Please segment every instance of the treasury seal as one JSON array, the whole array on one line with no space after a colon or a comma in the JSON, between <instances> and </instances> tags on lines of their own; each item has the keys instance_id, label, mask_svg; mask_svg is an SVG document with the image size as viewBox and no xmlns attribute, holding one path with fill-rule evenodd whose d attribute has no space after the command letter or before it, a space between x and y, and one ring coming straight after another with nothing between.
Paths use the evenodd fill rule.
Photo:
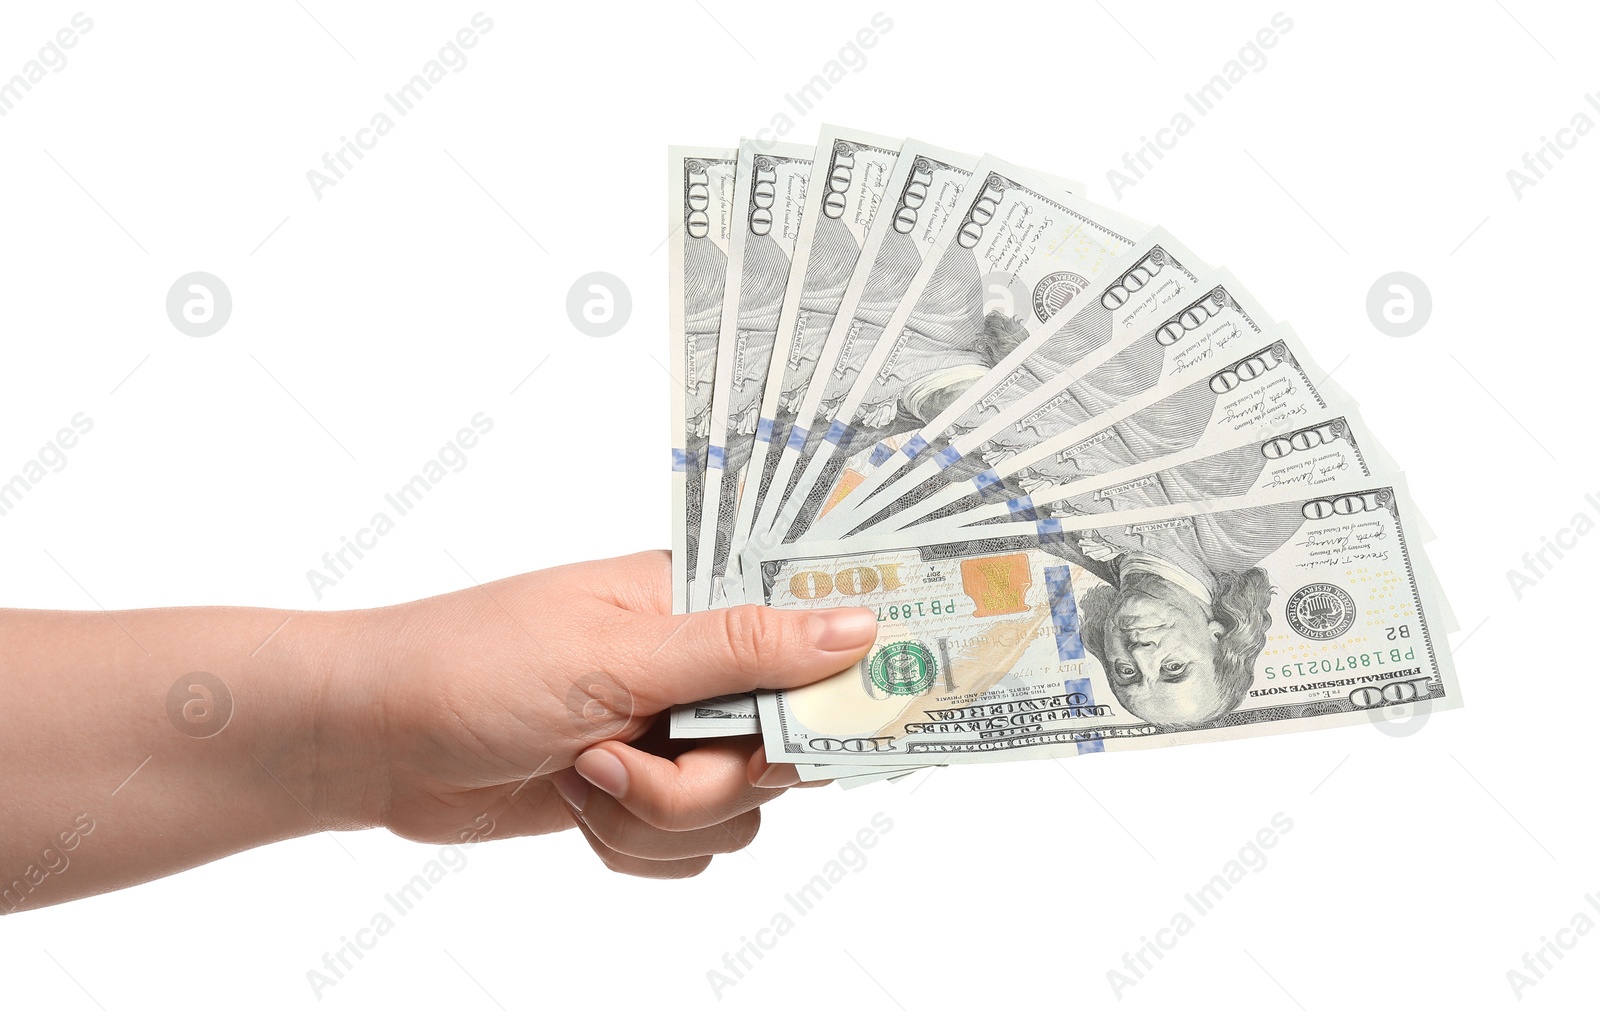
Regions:
<instances>
[{"instance_id":1,"label":"treasury seal","mask_svg":"<svg viewBox=\"0 0 1600 1011\"><path fill-rule=\"evenodd\" d=\"M1046 322L1072 299L1088 287L1089 281L1080 275L1065 270L1045 275L1036 285L1032 295L1032 307L1041 322Z\"/></svg>"},{"instance_id":2,"label":"treasury seal","mask_svg":"<svg viewBox=\"0 0 1600 1011\"><path fill-rule=\"evenodd\" d=\"M1342 588L1331 583L1319 582L1306 585L1293 593L1286 602L1286 618L1291 627L1303 637L1314 640L1328 640L1341 635L1350 629L1356 619L1356 606L1351 596Z\"/></svg>"},{"instance_id":3,"label":"treasury seal","mask_svg":"<svg viewBox=\"0 0 1600 1011\"><path fill-rule=\"evenodd\" d=\"M937 663L931 653L918 642L898 642L884 646L874 654L868 664L867 673L873 684L883 691L892 695L917 695L926 692L933 684L937 675Z\"/></svg>"}]
</instances>

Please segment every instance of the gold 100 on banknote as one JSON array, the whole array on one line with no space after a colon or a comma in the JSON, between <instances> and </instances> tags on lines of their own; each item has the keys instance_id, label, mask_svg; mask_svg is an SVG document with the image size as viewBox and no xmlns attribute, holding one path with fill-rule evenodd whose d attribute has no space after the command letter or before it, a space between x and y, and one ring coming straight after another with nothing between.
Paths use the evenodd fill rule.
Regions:
<instances>
[{"instance_id":1,"label":"gold 100 on banknote","mask_svg":"<svg viewBox=\"0 0 1600 1011\"><path fill-rule=\"evenodd\" d=\"M1399 470L1297 334L1226 269L1202 261L1172 234L1093 203L1073 179L921 142L827 125L814 147L775 142L668 150L670 356L677 387L671 417L674 596L680 612L748 603L794 608L866 605L878 615L878 641L856 667L804 688L706 700L673 712L672 732L681 738L761 734L769 762L794 763L800 778L857 786L935 765L1055 757L1335 727L1462 704L1445 639L1456 623L1423 550L1430 532L1410 502Z\"/></svg>"}]
</instances>

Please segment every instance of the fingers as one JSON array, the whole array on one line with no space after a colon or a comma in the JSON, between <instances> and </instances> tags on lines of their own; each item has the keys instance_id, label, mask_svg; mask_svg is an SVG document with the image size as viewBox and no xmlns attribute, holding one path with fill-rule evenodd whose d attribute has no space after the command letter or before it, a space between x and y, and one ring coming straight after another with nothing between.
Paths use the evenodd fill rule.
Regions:
<instances>
[{"instance_id":1,"label":"fingers","mask_svg":"<svg viewBox=\"0 0 1600 1011\"><path fill-rule=\"evenodd\" d=\"M877 636L876 613L867 608L840 608L797 612L748 604L685 615L634 615L628 629L636 672L626 679L631 691L657 711L674 704L768 688L786 688L807 684L840 672L860 660Z\"/></svg>"},{"instance_id":2,"label":"fingers","mask_svg":"<svg viewBox=\"0 0 1600 1011\"><path fill-rule=\"evenodd\" d=\"M604 843L596 833L575 816L574 820L596 854L609 870L633 876L660 879L678 879L696 876L708 867L712 859L709 855L685 859L669 860L648 859L617 852Z\"/></svg>"},{"instance_id":3,"label":"fingers","mask_svg":"<svg viewBox=\"0 0 1600 1011\"><path fill-rule=\"evenodd\" d=\"M753 786L746 777L753 744L718 742L691 750L673 762L612 741L581 754L575 767L550 777L607 866L628 873L674 877L698 872L711 855L734 852L750 844L760 827L759 805L783 791ZM648 866L662 863L678 865L671 867ZM700 862L698 869L683 861Z\"/></svg>"},{"instance_id":4,"label":"fingers","mask_svg":"<svg viewBox=\"0 0 1600 1011\"><path fill-rule=\"evenodd\" d=\"M648 824L611 798L603 796L590 799L578 819L607 848L621 855L652 861L671 861L705 858L735 852L749 845L757 835L761 820L759 810L746 811L727 820L705 828L683 831L664 830Z\"/></svg>"},{"instance_id":5,"label":"fingers","mask_svg":"<svg viewBox=\"0 0 1600 1011\"><path fill-rule=\"evenodd\" d=\"M684 832L716 826L754 808L777 795L777 790L754 787L745 775L751 749L760 746L743 741L711 741L669 760L611 740L591 748L578 758L574 769L595 787L583 807L586 817L594 805L613 801L646 824L666 832Z\"/></svg>"},{"instance_id":6,"label":"fingers","mask_svg":"<svg viewBox=\"0 0 1600 1011\"><path fill-rule=\"evenodd\" d=\"M758 748L750 757L747 763L747 777L749 782L757 786L769 788L792 787L802 785L795 765L784 763L768 763L765 759L763 750Z\"/></svg>"}]
</instances>

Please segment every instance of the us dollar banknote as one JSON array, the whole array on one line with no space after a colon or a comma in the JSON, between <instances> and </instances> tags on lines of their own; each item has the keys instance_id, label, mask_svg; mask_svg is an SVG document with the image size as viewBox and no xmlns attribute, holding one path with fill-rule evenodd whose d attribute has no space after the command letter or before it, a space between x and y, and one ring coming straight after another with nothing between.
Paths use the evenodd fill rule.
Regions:
<instances>
[{"instance_id":1,"label":"us dollar banknote","mask_svg":"<svg viewBox=\"0 0 1600 1011\"><path fill-rule=\"evenodd\" d=\"M791 258L802 229L814 149L800 145L746 141L739 148L739 173L734 196L734 216L719 336L707 451L706 488L696 575L696 597L689 602L697 610L725 603L720 582L726 570L741 483L756 438L762 394L790 274Z\"/></svg>"},{"instance_id":2,"label":"us dollar banknote","mask_svg":"<svg viewBox=\"0 0 1600 1011\"><path fill-rule=\"evenodd\" d=\"M1068 431L1078 430L1110 411L1136 409L1189 382L1189 378L1258 345L1271 320L1226 271L1212 271L1196 279L1173 305L1148 320L1139 335L1104 345L1070 371L1019 369L1001 404L996 396L974 405L937 437L942 449L936 454L921 453L918 460L840 524L846 530L863 530L916 506L940 487L977 480L997 464Z\"/></svg>"},{"instance_id":3,"label":"us dollar banknote","mask_svg":"<svg viewBox=\"0 0 1600 1011\"><path fill-rule=\"evenodd\" d=\"M731 542L737 549L747 538L779 465L781 448L788 439L840 307L886 193L899 156L901 141L849 128L823 126L813 161L813 183L809 188L778 327L778 342L770 359L751 458L736 512Z\"/></svg>"},{"instance_id":4,"label":"us dollar banknote","mask_svg":"<svg viewBox=\"0 0 1600 1011\"><path fill-rule=\"evenodd\" d=\"M851 491L875 446L898 434L909 434L935 417L1073 299L1149 229L1144 225L1072 195L1077 185L986 157L978 168L956 214L950 217L934 244L937 254L923 263L845 399L823 445L811 459L779 519L785 541L802 537L818 517Z\"/></svg>"},{"instance_id":5,"label":"us dollar banknote","mask_svg":"<svg viewBox=\"0 0 1600 1011\"><path fill-rule=\"evenodd\" d=\"M1412 543L1413 518L1393 482L1356 481L1305 494L1286 493L1214 509L1187 505L1082 518L1044 534L976 530L969 538L929 543L893 536L779 546L759 562L760 581L746 581L759 603L794 608L865 605L880 617L876 644L856 667L815 685L757 696L768 761L896 767L919 763L990 762L1176 745L1349 725L1379 718L1403 703L1447 710L1462 703L1447 647L1431 624L1440 592Z\"/></svg>"},{"instance_id":6,"label":"us dollar banknote","mask_svg":"<svg viewBox=\"0 0 1600 1011\"><path fill-rule=\"evenodd\" d=\"M1247 431L1279 432L1350 398L1311 360L1287 325L1279 324L1246 346L1183 376L1180 383L1158 386L1095 417L1020 446L1009 432L972 450L989 466L968 480L944 485L924 497L902 496L902 510L885 519L885 526L904 528L924 518L944 519L991 502L1015 500L1042 488L1069 485L1084 478L1113 472Z\"/></svg>"},{"instance_id":7,"label":"us dollar banknote","mask_svg":"<svg viewBox=\"0 0 1600 1011\"><path fill-rule=\"evenodd\" d=\"M717 338L719 333L731 229L737 152L731 149L671 147L668 154L668 204L670 371L676 387L671 399L673 567L673 603L677 613L688 611L696 567L704 494L704 476Z\"/></svg>"},{"instance_id":8,"label":"us dollar banknote","mask_svg":"<svg viewBox=\"0 0 1600 1011\"><path fill-rule=\"evenodd\" d=\"M782 445L768 495L762 501L749 531L749 540L768 540L781 510L804 471L803 466L819 449L891 315L932 250L949 217L953 216L979 159L910 139L902 147L886 187L884 213L875 215L822 347L811 380L804 387L788 437Z\"/></svg>"}]
</instances>

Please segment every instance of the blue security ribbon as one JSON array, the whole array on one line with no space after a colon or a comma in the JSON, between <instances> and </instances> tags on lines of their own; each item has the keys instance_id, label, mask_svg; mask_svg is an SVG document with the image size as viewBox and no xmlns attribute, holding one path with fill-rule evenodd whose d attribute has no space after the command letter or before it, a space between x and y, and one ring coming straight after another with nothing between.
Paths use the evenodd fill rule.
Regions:
<instances>
[{"instance_id":1,"label":"blue security ribbon","mask_svg":"<svg viewBox=\"0 0 1600 1011\"><path fill-rule=\"evenodd\" d=\"M786 448L792 450L798 450L802 449L809 436L809 430L799 425L795 425L791 427L790 434L786 444Z\"/></svg>"},{"instance_id":2,"label":"blue security ribbon","mask_svg":"<svg viewBox=\"0 0 1600 1011\"><path fill-rule=\"evenodd\" d=\"M826 441L837 446L848 438L854 432L847 423L837 420L832 423L825 437Z\"/></svg>"},{"instance_id":3,"label":"blue security ribbon","mask_svg":"<svg viewBox=\"0 0 1600 1011\"><path fill-rule=\"evenodd\" d=\"M1095 705L1091 679L1086 678L1071 679L1064 681L1063 688L1066 694L1081 694L1085 700L1084 705L1091 706ZM1099 739L1076 742L1078 754L1100 753L1104 751L1103 740Z\"/></svg>"},{"instance_id":4,"label":"blue security ribbon","mask_svg":"<svg viewBox=\"0 0 1600 1011\"><path fill-rule=\"evenodd\" d=\"M939 452L935 458L935 462L939 470L944 470L951 466L959 460L963 454L954 446L948 446Z\"/></svg>"},{"instance_id":5,"label":"blue security ribbon","mask_svg":"<svg viewBox=\"0 0 1600 1011\"><path fill-rule=\"evenodd\" d=\"M708 452L707 461L708 469L722 469L725 465L726 450L725 447L712 445L708 447Z\"/></svg>"},{"instance_id":6,"label":"blue security ribbon","mask_svg":"<svg viewBox=\"0 0 1600 1011\"><path fill-rule=\"evenodd\" d=\"M756 439L761 442L770 442L774 427L774 419L764 418L759 419L756 435Z\"/></svg>"},{"instance_id":7,"label":"blue security ribbon","mask_svg":"<svg viewBox=\"0 0 1600 1011\"><path fill-rule=\"evenodd\" d=\"M1046 586L1059 661L1081 660L1085 654L1080 632L1078 610L1071 581L1069 565L1045 567ZM1063 689L1067 695L1083 695L1083 705L1094 706L1093 685L1089 677L1064 680ZM1104 752L1103 740L1095 739L1076 742L1078 755Z\"/></svg>"},{"instance_id":8,"label":"blue security ribbon","mask_svg":"<svg viewBox=\"0 0 1600 1011\"><path fill-rule=\"evenodd\" d=\"M686 472L688 459L686 450L679 448L673 448L671 452L672 454L672 470L675 472Z\"/></svg>"},{"instance_id":9,"label":"blue security ribbon","mask_svg":"<svg viewBox=\"0 0 1600 1011\"><path fill-rule=\"evenodd\" d=\"M1045 567L1047 596L1049 601L1059 660L1064 661L1082 659L1084 654L1078 623L1078 613L1070 575L1070 567L1066 565Z\"/></svg>"},{"instance_id":10,"label":"blue security ribbon","mask_svg":"<svg viewBox=\"0 0 1600 1011\"><path fill-rule=\"evenodd\" d=\"M869 464L874 467L879 466L893 455L893 450L888 446L881 442L874 447L869 457Z\"/></svg>"},{"instance_id":11,"label":"blue security ribbon","mask_svg":"<svg viewBox=\"0 0 1600 1011\"><path fill-rule=\"evenodd\" d=\"M919 434L912 437L905 445L901 447L901 452L909 459L915 459L928 445L927 441Z\"/></svg>"}]
</instances>

